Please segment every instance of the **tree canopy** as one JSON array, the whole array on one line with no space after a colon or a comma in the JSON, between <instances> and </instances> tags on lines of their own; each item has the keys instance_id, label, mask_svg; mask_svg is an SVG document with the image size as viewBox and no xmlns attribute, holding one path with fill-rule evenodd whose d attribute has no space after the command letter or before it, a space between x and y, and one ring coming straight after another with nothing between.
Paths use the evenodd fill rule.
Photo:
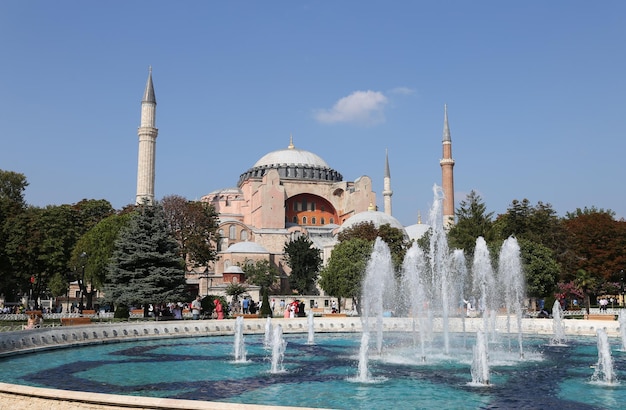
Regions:
<instances>
[{"instance_id":1,"label":"tree canopy","mask_svg":"<svg viewBox=\"0 0 626 410\"><path fill-rule=\"evenodd\" d=\"M472 190L465 199L460 202L459 208L456 209L456 224L452 227L448 233L449 249L463 249L470 258L473 254L475 245L478 237L482 237L488 242L494 241L495 235L493 221L493 213L486 210L486 206L483 202L481 197L476 192Z\"/></svg>"},{"instance_id":2,"label":"tree canopy","mask_svg":"<svg viewBox=\"0 0 626 410\"><path fill-rule=\"evenodd\" d=\"M373 241L357 238L352 238L343 241L336 245L332 252L328 265L321 272L319 286L328 294L340 298L351 298L357 305L360 303L361 289L361 285L367 264L373 249Z\"/></svg>"},{"instance_id":3,"label":"tree canopy","mask_svg":"<svg viewBox=\"0 0 626 410\"><path fill-rule=\"evenodd\" d=\"M171 195L163 198L162 203L168 227L173 236L178 243L182 258L192 266L205 266L216 259L217 255L215 244L219 242L218 233L218 215L213 206L207 203L195 201L190 201L180 196Z\"/></svg>"},{"instance_id":4,"label":"tree canopy","mask_svg":"<svg viewBox=\"0 0 626 410\"><path fill-rule=\"evenodd\" d=\"M108 266L108 280L105 286L106 298L110 300L117 305L129 306L135 304L162 303L187 299L185 284L184 262L180 256L180 251L176 242L169 233L162 206L158 203L152 205L143 204L130 219L128 225L122 228L116 241L113 255Z\"/></svg>"},{"instance_id":5,"label":"tree canopy","mask_svg":"<svg viewBox=\"0 0 626 410\"><path fill-rule=\"evenodd\" d=\"M292 289L297 290L299 294L310 294L315 292L315 286L319 273L320 268L323 262L318 248L316 248L309 238L305 236L301 236L287 243L284 248L285 258L287 265L291 268L291 272L289 276L289 282Z\"/></svg>"},{"instance_id":6,"label":"tree canopy","mask_svg":"<svg viewBox=\"0 0 626 410\"><path fill-rule=\"evenodd\" d=\"M265 290L272 289L277 282L279 277L278 269L267 260L259 260L254 263L246 264L241 267L245 274L247 282L261 287L261 291Z\"/></svg>"}]
</instances>

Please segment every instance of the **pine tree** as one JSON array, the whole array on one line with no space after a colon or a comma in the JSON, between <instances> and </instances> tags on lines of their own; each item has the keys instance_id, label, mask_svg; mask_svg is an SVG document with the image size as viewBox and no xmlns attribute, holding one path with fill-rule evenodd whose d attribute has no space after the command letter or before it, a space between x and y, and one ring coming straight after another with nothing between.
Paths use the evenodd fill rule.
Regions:
<instances>
[{"instance_id":1,"label":"pine tree","mask_svg":"<svg viewBox=\"0 0 626 410\"><path fill-rule=\"evenodd\" d=\"M184 262L180 256L178 245L168 231L162 207L159 203L151 206L146 204L140 205L127 226L122 229L115 243L115 249L108 268L108 282L105 287L106 297L116 305L128 306L136 304L162 303L186 299L185 288Z\"/></svg>"}]
</instances>

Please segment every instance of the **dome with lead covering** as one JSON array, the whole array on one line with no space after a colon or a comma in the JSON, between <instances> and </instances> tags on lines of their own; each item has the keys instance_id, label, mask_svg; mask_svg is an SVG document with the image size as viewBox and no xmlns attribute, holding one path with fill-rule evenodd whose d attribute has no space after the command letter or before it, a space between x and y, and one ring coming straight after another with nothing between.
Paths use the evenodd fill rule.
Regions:
<instances>
[{"instance_id":1,"label":"dome with lead covering","mask_svg":"<svg viewBox=\"0 0 626 410\"><path fill-rule=\"evenodd\" d=\"M383 212L372 210L361 212L351 217L342 224L339 231L342 231L353 227L362 223L372 223L377 228L385 224L388 224L392 227L401 230L406 236L406 232L402 224L394 217Z\"/></svg>"},{"instance_id":2,"label":"dome with lead covering","mask_svg":"<svg viewBox=\"0 0 626 410\"><path fill-rule=\"evenodd\" d=\"M342 175L332 168L320 157L312 152L296 148L291 140L287 148L270 152L259 159L254 166L240 176L239 187L247 180L252 179L261 179L270 169L276 169L281 179L288 180L310 180L336 182L344 180Z\"/></svg>"}]
</instances>

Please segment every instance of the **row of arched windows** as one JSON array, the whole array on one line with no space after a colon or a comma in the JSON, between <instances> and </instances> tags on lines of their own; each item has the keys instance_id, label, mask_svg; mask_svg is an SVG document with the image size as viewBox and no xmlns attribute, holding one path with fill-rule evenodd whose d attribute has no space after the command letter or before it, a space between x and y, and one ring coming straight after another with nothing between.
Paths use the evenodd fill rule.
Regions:
<instances>
[{"instance_id":1,"label":"row of arched windows","mask_svg":"<svg viewBox=\"0 0 626 410\"><path fill-rule=\"evenodd\" d=\"M301 220L301 224L303 225L307 225L308 224L308 220L307 216L302 216ZM314 215L310 220L310 225L317 225L317 219ZM320 217L320 225L326 225L326 221L324 217ZM293 218L292 222L298 224L299 224L298 217L299 216L293 216ZM329 223L332 224L334 223L334 218L331 217L329 220Z\"/></svg>"}]
</instances>

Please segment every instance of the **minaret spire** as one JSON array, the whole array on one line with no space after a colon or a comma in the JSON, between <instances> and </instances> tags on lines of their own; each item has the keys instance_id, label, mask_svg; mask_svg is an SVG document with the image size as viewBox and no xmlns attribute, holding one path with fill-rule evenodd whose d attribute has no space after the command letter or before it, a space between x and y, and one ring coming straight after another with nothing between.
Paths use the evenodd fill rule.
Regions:
<instances>
[{"instance_id":1,"label":"minaret spire","mask_svg":"<svg viewBox=\"0 0 626 410\"><path fill-rule=\"evenodd\" d=\"M391 216L392 214L392 203L391 198L393 194L391 187L391 180L389 164L388 155L388 151L386 148L385 164L384 185L382 195L383 193L384 209L384 213Z\"/></svg>"},{"instance_id":2,"label":"minaret spire","mask_svg":"<svg viewBox=\"0 0 626 410\"><path fill-rule=\"evenodd\" d=\"M136 205L145 202L149 204L154 204L155 161L156 139L158 134L158 130L155 126L156 118L156 101L152 78L152 68L150 65L149 73L144 93L141 104L141 122L138 131L139 142Z\"/></svg>"},{"instance_id":3,"label":"minaret spire","mask_svg":"<svg viewBox=\"0 0 626 410\"><path fill-rule=\"evenodd\" d=\"M443 157L440 161L440 165L442 169L442 189L444 194L443 203L443 223L444 227L449 228L454 224L454 186L453 169L455 162L452 158L452 144L450 131L448 122L447 105L444 105L444 109L443 146Z\"/></svg>"}]
</instances>

